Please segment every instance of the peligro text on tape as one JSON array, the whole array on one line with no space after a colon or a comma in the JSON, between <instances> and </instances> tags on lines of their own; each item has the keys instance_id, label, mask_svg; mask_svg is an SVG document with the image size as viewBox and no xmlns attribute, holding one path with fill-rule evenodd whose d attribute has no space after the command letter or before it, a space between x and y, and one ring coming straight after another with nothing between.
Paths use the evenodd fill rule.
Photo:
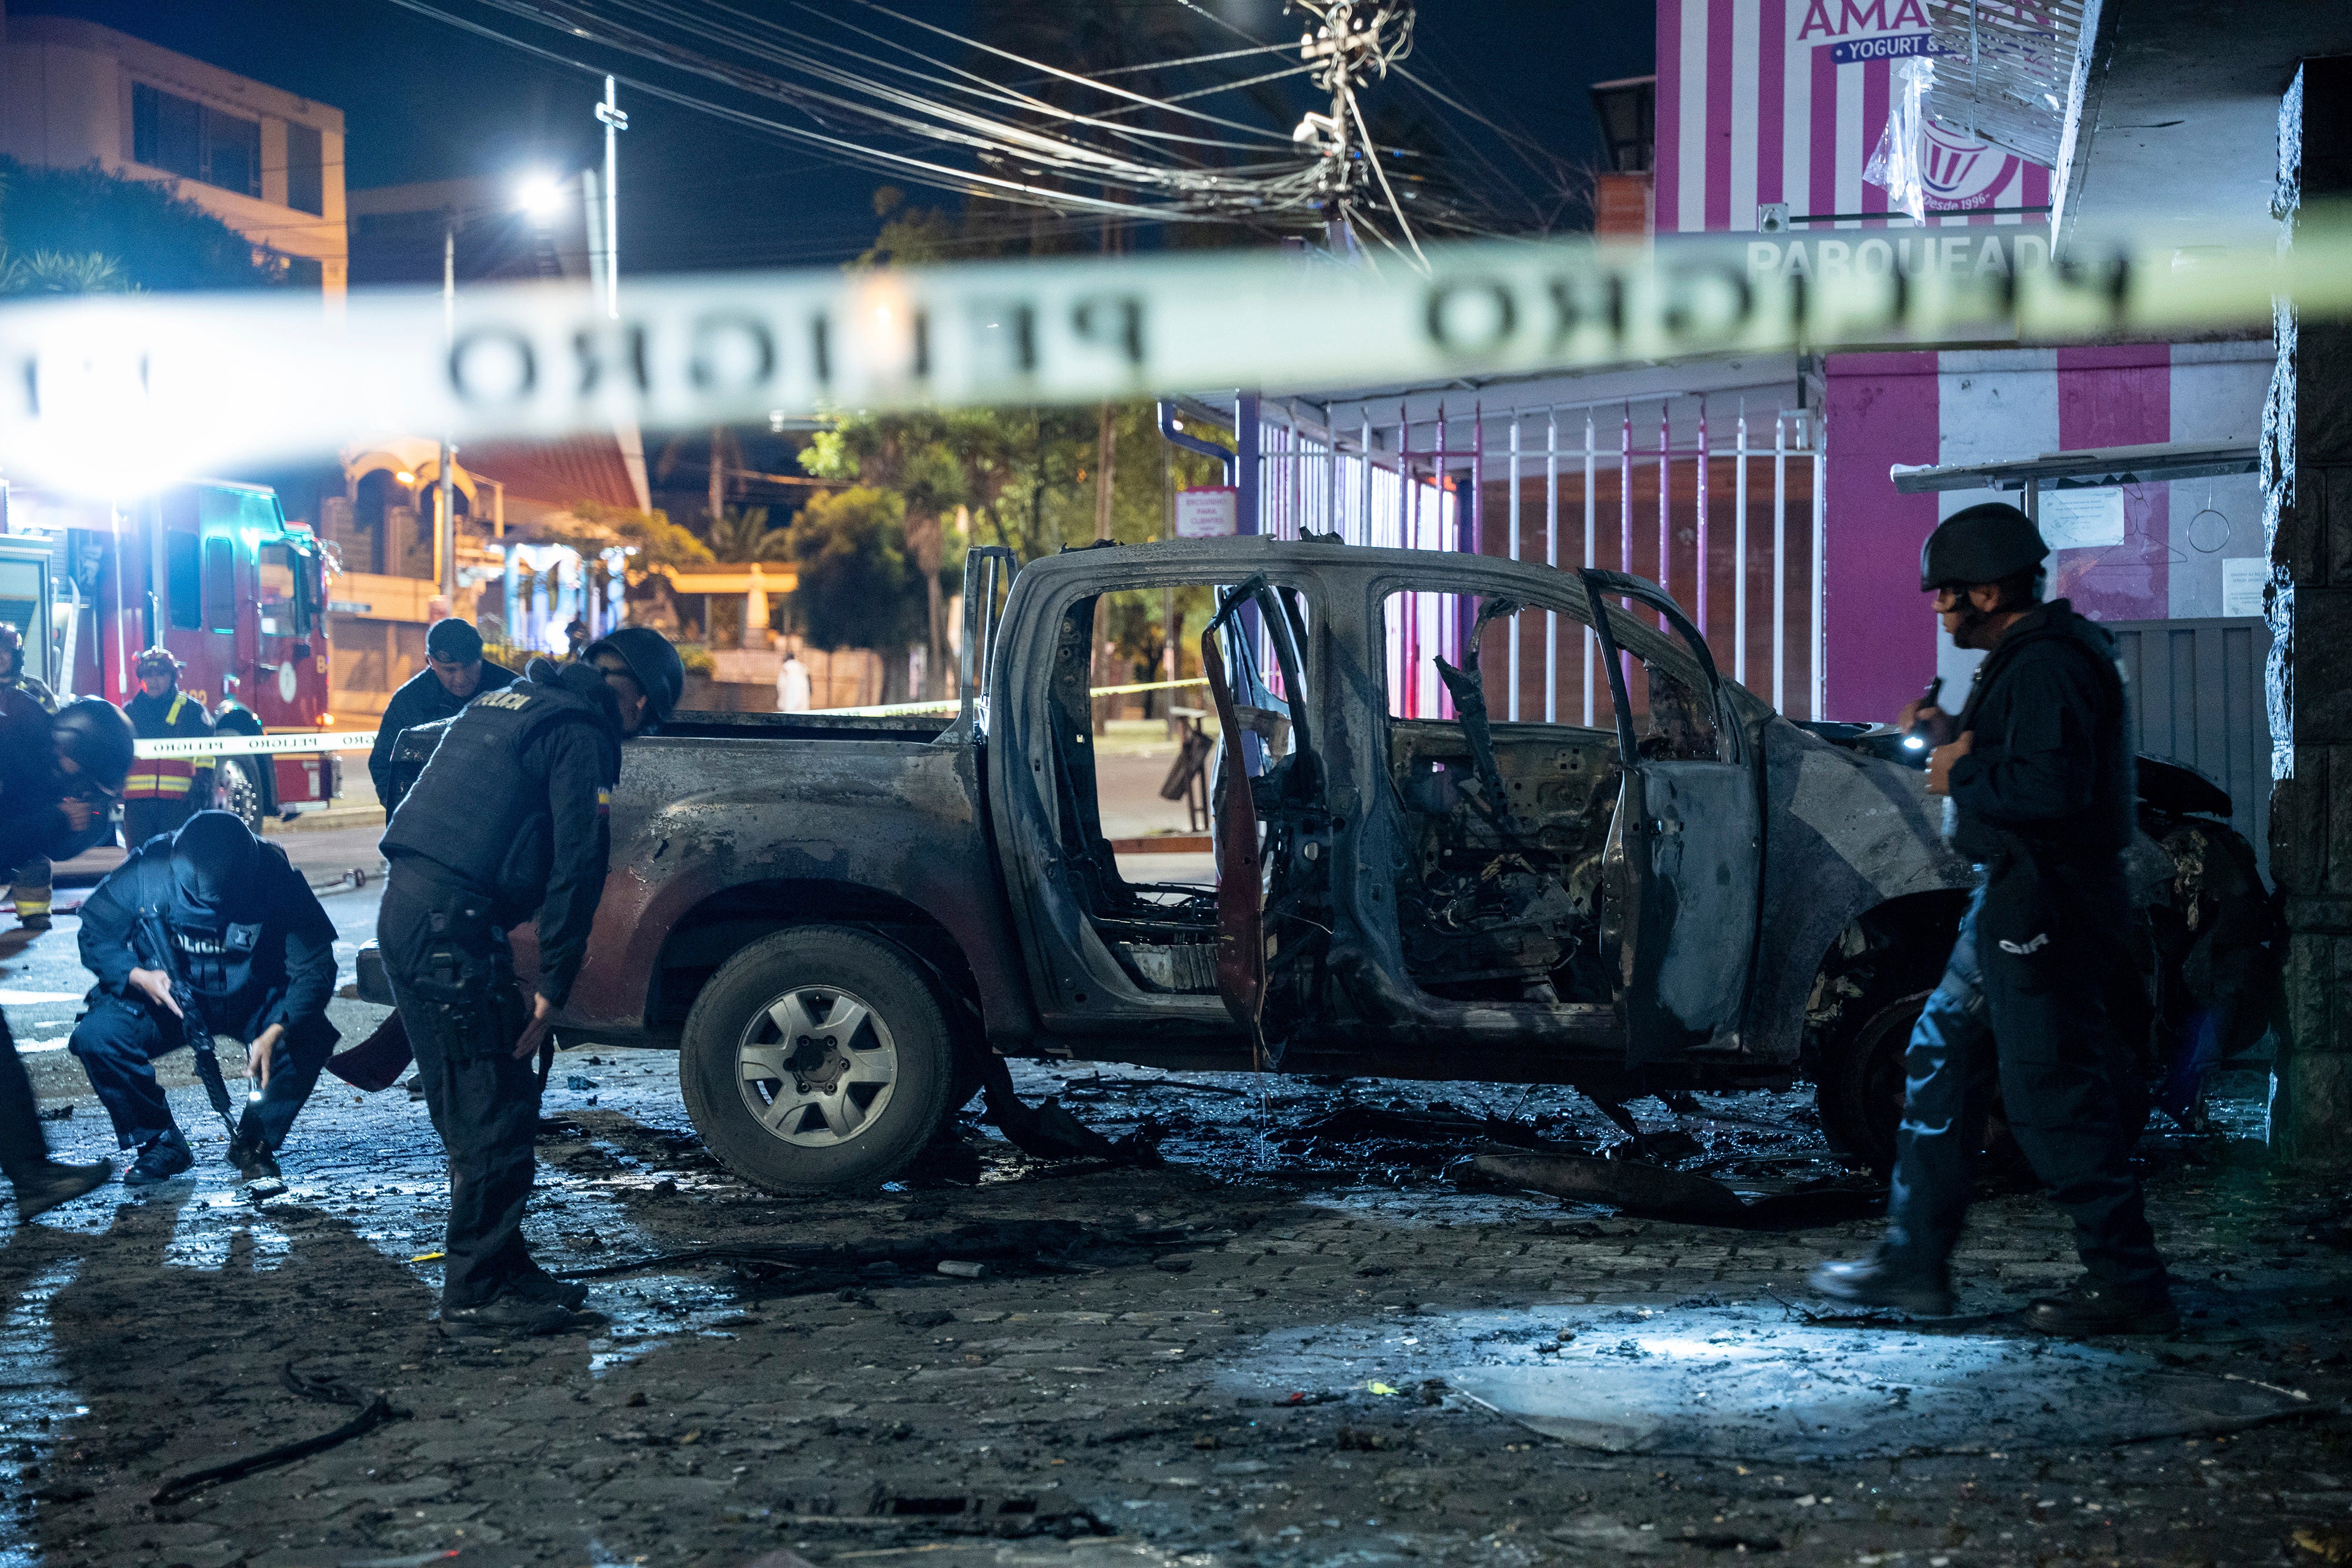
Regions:
<instances>
[{"instance_id":1,"label":"peligro text on tape","mask_svg":"<svg viewBox=\"0 0 2352 1568\"><path fill-rule=\"evenodd\" d=\"M255 736L226 734L194 739L142 739L135 742L134 756L141 759L183 759L228 755L325 753L371 750L376 739L376 732L316 732Z\"/></svg>"},{"instance_id":2,"label":"peligro text on tape","mask_svg":"<svg viewBox=\"0 0 2352 1568\"><path fill-rule=\"evenodd\" d=\"M227 755L350 752L373 750L378 733L319 732L252 736L231 734L188 739L137 740L133 753L140 759L184 759ZM961 706L958 699L814 710L810 716L893 716L954 710ZM1129 684L1089 688L1091 696L1112 696L1206 685L1205 678Z\"/></svg>"},{"instance_id":3,"label":"peligro text on tape","mask_svg":"<svg viewBox=\"0 0 2352 1568\"><path fill-rule=\"evenodd\" d=\"M829 269L637 281L624 288L622 319L608 321L585 288L571 284L486 285L460 292L446 340L437 293L355 291L331 314L296 297L89 296L11 305L0 313L0 462L49 481L130 483L126 462L159 476L337 449L361 431L406 428L456 438L561 434L630 421L658 429L757 421L772 410L1075 402L1239 385L1279 392L1663 361L1709 353L1974 340L2042 341L2266 326L2277 296L2315 319L2352 314L2352 222L2309 217L2283 253L2274 228L2079 237L2053 259L2046 228L2003 225L1858 230L1796 237L1665 235L1648 245L1486 241L1429 247L1430 270L1313 266L1264 250L984 263L844 275Z\"/></svg>"}]
</instances>

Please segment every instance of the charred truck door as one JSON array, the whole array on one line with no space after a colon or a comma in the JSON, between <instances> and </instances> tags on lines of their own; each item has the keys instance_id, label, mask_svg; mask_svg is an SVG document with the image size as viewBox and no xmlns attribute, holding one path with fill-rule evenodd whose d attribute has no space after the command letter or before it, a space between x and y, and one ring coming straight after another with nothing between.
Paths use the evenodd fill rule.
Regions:
<instances>
[{"instance_id":1,"label":"charred truck door","mask_svg":"<svg viewBox=\"0 0 2352 1568\"><path fill-rule=\"evenodd\" d=\"M1204 1066L1247 1066L1255 1018L1288 1015L1287 976L1330 925L1320 893L1328 864L1302 642L1312 607L1296 589L1256 575L1238 586L1204 581L1180 561L1111 575L1076 553L1024 570L1006 608L1004 644L991 660L986 763L1001 863L1043 1019L1055 1034L1179 1042ZM1115 599L1154 607L1172 591L1212 620L1201 644L1217 682L1220 752L1212 764L1224 889L1205 863L1175 871L1168 857L1122 852L1105 833L1089 679ZM1269 976L1268 948L1282 953L1286 975Z\"/></svg>"},{"instance_id":2,"label":"charred truck door","mask_svg":"<svg viewBox=\"0 0 2352 1568\"><path fill-rule=\"evenodd\" d=\"M1608 677L1622 768L1619 802L1604 868L1613 921L1603 923L1603 951L1613 946L1631 1064L1664 1062L1694 1050L1735 1048L1749 974L1759 912L1761 816L1759 772L1743 728L1727 701L1704 639L1665 594L1642 579L1588 569L1581 574ZM1608 598L1617 598L1628 613L1654 612L1679 646L1648 658L1624 652L1612 624Z\"/></svg>"}]
</instances>

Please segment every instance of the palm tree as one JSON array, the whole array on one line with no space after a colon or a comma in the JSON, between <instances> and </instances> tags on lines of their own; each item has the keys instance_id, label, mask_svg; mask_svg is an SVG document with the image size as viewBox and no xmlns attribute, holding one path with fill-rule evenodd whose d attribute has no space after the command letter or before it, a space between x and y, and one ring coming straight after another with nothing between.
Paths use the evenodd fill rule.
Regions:
<instances>
[{"instance_id":1,"label":"palm tree","mask_svg":"<svg viewBox=\"0 0 2352 1568\"><path fill-rule=\"evenodd\" d=\"M715 558L725 564L788 560L792 559L788 528L770 528L768 522L769 509L764 507L728 507L708 526L706 538Z\"/></svg>"}]
</instances>

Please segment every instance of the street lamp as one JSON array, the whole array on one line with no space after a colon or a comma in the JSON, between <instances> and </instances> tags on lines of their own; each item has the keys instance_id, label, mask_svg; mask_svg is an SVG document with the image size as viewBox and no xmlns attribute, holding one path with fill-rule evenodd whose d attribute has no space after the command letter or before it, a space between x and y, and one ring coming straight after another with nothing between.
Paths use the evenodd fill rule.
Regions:
<instances>
[{"instance_id":1,"label":"street lamp","mask_svg":"<svg viewBox=\"0 0 2352 1568\"><path fill-rule=\"evenodd\" d=\"M553 176L543 172L528 175L521 181L517 193L517 206L542 228L551 225L561 212L564 200L562 184Z\"/></svg>"}]
</instances>

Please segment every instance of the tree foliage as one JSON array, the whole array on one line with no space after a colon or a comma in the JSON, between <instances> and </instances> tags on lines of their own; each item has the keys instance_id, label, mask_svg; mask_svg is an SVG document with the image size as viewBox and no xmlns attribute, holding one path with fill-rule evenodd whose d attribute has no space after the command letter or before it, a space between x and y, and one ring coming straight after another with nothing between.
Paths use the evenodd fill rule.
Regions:
<instances>
[{"instance_id":1,"label":"tree foliage","mask_svg":"<svg viewBox=\"0 0 2352 1568\"><path fill-rule=\"evenodd\" d=\"M168 183L131 179L91 164L71 170L37 167L0 157L0 246L18 261L8 263L9 292L111 292L131 288L157 291L274 287L287 281L286 259L260 253L252 241L194 202L175 195Z\"/></svg>"},{"instance_id":2,"label":"tree foliage","mask_svg":"<svg viewBox=\"0 0 2352 1568\"><path fill-rule=\"evenodd\" d=\"M730 563L779 561L792 559L790 530L769 527L769 507L756 506L725 508L719 517L707 526L705 534L710 552L719 561Z\"/></svg>"},{"instance_id":3,"label":"tree foliage","mask_svg":"<svg viewBox=\"0 0 2352 1568\"><path fill-rule=\"evenodd\" d=\"M632 583L656 569L689 570L707 569L718 561L710 548L688 529L671 522L665 511L617 507L581 499L569 507L570 524L556 521L541 526L550 541L571 546L585 559L594 559L604 549L617 546L631 550L624 572Z\"/></svg>"},{"instance_id":4,"label":"tree foliage","mask_svg":"<svg viewBox=\"0 0 2352 1568\"><path fill-rule=\"evenodd\" d=\"M799 564L799 580L793 602L813 647L863 647L879 651L903 649L921 635L922 589L906 549L904 501L898 495L866 485L814 497L803 507L791 535L793 554Z\"/></svg>"}]
</instances>

